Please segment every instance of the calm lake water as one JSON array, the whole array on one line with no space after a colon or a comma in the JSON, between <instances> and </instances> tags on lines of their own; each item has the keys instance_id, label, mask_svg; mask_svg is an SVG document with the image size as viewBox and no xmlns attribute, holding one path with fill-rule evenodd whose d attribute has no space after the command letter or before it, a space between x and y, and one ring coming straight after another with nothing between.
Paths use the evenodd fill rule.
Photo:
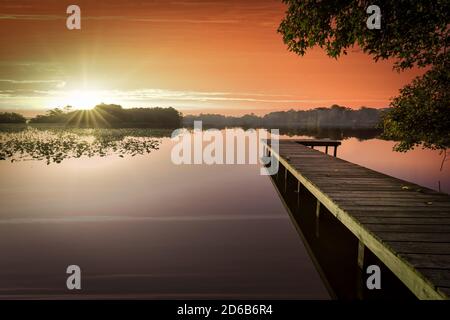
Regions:
<instances>
[{"instance_id":1,"label":"calm lake water","mask_svg":"<svg viewBox=\"0 0 450 320\"><path fill-rule=\"evenodd\" d=\"M121 298L268 298L329 299L330 295L324 284L269 177L260 175L258 165L173 165L170 156L174 143L168 138L160 138L159 149L143 155L118 157L117 155L74 158L47 165L45 161L0 161L0 255L0 298L86 297ZM375 139L361 141L349 137L338 150L339 157L385 173L435 189L450 192L450 173L448 164L439 172L441 158L436 152L417 150L406 154L392 153L392 142ZM66 267L73 264L79 265L82 271L82 291L74 292L66 290Z\"/></svg>"}]
</instances>

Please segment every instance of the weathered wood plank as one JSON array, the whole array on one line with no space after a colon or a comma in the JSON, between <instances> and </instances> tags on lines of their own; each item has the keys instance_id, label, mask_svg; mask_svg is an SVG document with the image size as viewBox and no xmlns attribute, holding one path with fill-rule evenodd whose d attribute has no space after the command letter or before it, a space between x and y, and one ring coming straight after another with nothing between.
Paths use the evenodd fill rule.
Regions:
<instances>
[{"instance_id":1,"label":"weathered wood plank","mask_svg":"<svg viewBox=\"0 0 450 320\"><path fill-rule=\"evenodd\" d=\"M450 272L443 272L442 269L422 268L418 268L419 271L426 276L431 280L439 287L446 287L450 288Z\"/></svg>"},{"instance_id":2,"label":"weathered wood plank","mask_svg":"<svg viewBox=\"0 0 450 320\"><path fill-rule=\"evenodd\" d=\"M407 260L411 263L417 268L426 268L439 269L448 270L443 273L450 273L450 255L445 255L423 254L415 254L410 253L406 254L400 254Z\"/></svg>"},{"instance_id":3,"label":"weathered wood plank","mask_svg":"<svg viewBox=\"0 0 450 320\"><path fill-rule=\"evenodd\" d=\"M339 196L356 197L360 196L377 198L378 197L389 197L393 195L393 192L379 191L378 189L376 193L371 193L355 191L345 191L345 192L337 190L338 191L334 191L328 192L329 195L334 197L335 195L339 197ZM448 196L441 193L434 192L432 193L418 192L410 190L400 190L394 194L395 197L399 196L412 197L431 198L443 201L448 201Z\"/></svg>"},{"instance_id":4,"label":"weathered wood plank","mask_svg":"<svg viewBox=\"0 0 450 320\"><path fill-rule=\"evenodd\" d=\"M365 224L369 230L377 232L381 231L384 232L410 232L431 233L450 233L450 225L421 225L399 224L392 225L388 224Z\"/></svg>"},{"instance_id":5,"label":"weathered wood plank","mask_svg":"<svg viewBox=\"0 0 450 320\"><path fill-rule=\"evenodd\" d=\"M429 208L440 208L444 211L450 211L450 203L444 202L432 201L428 201L425 199L408 199L404 201L399 200L397 201L390 199L386 199L381 202L373 199L356 199L352 200L348 199L342 200L335 201L343 206L367 206L371 207L376 206L377 202L378 204L382 203L383 207L392 207L421 208L422 210L426 210Z\"/></svg>"},{"instance_id":6,"label":"weathered wood plank","mask_svg":"<svg viewBox=\"0 0 450 320\"><path fill-rule=\"evenodd\" d=\"M409 232L411 233L406 232L402 233L394 232L388 232L379 231L375 232L378 237L384 241L395 241L418 242L431 242L450 243L450 234L442 233L423 233Z\"/></svg>"},{"instance_id":7,"label":"weathered wood plank","mask_svg":"<svg viewBox=\"0 0 450 320\"><path fill-rule=\"evenodd\" d=\"M427 212L440 212L447 217L450 212L449 208L436 207L431 205L426 207L420 206L415 207L411 206L404 207L398 206L393 206L383 205L380 203L379 205L375 204L368 206L370 205L344 204L339 204L342 208L349 212L356 211L375 211L398 212L402 211L407 212L422 212L425 216Z\"/></svg>"},{"instance_id":8,"label":"weathered wood plank","mask_svg":"<svg viewBox=\"0 0 450 320\"><path fill-rule=\"evenodd\" d=\"M450 243L444 243L422 242L402 242L388 241L387 244L389 246L398 253L407 253L428 254L450 254Z\"/></svg>"},{"instance_id":9,"label":"weathered wood plank","mask_svg":"<svg viewBox=\"0 0 450 320\"><path fill-rule=\"evenodd\" d=\"M366 224L386 224L390 225L394 224L409 225L450 225L450 218L444 216L439 218L429 217L373 217L361 216L357 218L361 223Z\"/></svg>"},{"instance_id":10,"label":"weathered wood plank","mask_svg":"<svg viewBox=\"0 0 450 320\"><path fill-rule=\"evenodd\" d=\"M438 287L437 290L442 296L450 297L450 288L448 287Z\"/></svg>"},{"instance_id":11,"label":"weathered wood plank","mask_svg":"<svg viewBox=\"0 0 450 320\"><path fill-rule=\"evenodd\" d=\"M418 211L395 211L381 210L359 211L353 211L352 216L357 218L364 217L383 217L390 218L388 217L405 218L447 218L449 217L448 213L444 212L441 210L434 210L430 211L431 210L424 211L422 210Z\"/></svg>"}]
</instances>

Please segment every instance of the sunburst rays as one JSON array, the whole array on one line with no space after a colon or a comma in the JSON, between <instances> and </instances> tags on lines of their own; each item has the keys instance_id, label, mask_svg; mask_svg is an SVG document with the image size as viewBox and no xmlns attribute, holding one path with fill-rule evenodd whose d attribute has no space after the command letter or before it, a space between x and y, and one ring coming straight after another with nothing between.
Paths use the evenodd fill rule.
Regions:
<instances>
[{"instance_id":1,"label":"sunburst rays","mask_svg":"<svg viewBox=\"0 0 450 320\"><path fill-rule=\"evenodd\" d=\"M77 110L70 113L70 115L65 123L67 126L84 127L95 127L93 128L102 127L111 127L114 121L115 120L119 120L115 116L110 114L103 110L96 108L89 110Z\"/></svg>"}]
</instances>

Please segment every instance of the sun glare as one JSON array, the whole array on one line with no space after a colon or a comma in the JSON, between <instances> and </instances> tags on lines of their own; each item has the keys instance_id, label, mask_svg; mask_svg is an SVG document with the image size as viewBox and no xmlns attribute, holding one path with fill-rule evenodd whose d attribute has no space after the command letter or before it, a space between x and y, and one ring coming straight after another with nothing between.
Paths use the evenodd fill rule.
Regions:
<instances>
[{"instance_id":1,"label":"sun glare","mask_svg":"<svg viewBox=\"0 0 450 320\"><path fill-rule=\"evenodd\" d=\"M49 106L54 107L60 107L71 106L75 109L79 109L86 110L91 109L97 105L108 101L106 94L104 92L97 90L71 90L62 93L55 99L49 103Z\"/></svg>"},{"instance_id":2,"label":"sun glare","mask_svg":"<svg viewBox=\"0 0 450 320\"><path fill-rule=\"evenodd\" d=\"M96 105L102 103L104 100L103 94L99 91L93 90L74 90L69 92L68 92L66 97L64 97L62 102L64 106L69 105L77 109L91 109Z\"/></svg>"}]
</instances>

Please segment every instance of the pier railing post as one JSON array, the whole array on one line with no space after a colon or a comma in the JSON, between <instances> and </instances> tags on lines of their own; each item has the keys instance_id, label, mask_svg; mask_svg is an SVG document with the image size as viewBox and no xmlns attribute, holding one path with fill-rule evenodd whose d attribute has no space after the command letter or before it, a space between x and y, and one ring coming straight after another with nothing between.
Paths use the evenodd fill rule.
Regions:
<instances>
[{"instance_id":1,"label":"pier railing post","mask_svg":"<svg viewBox=\"0 0 450 320\"><path fill-rule=\"evenodd\" d=\"M320 208L321 204L319 200L317 198L316 211L316 236L318 239L319 235L319 226L320 212Z\"/></svg>"},{"instance_id":2,"label":"pier railing post","mask_svg":"<svg viewBox=\"0 0 450 320\"><path fill-rule=\"evenodd\" d=\"M358 242L357 263L358 267L356 275L356 280L357 296L360 300L364 299L364 284L365 286L364 277L364 255L365 247L364 243L360 240Z\"/></svg>"},{"instance_id":3,"label":"pier railing post","mask_svg":"<svg viewBox=\"0 0 450 320\"><path fill-rule=\"evenodd\" d=\"M358 248L357 263L359 268L362 269L364 268L364 252L365 248L364 244L360 239L358 243Z\"/></svg>"},{"instance_id":4,"label":"pier railing post","mask_svg":"<svg viewBox=\"0 0 450 320\"><path fill-rule=\"evenodd\" d=\"M285 166L284 179L284 191L286 194L287 190L287 184L288 174L288 170Z\"/></svg>"}]
</instances>

